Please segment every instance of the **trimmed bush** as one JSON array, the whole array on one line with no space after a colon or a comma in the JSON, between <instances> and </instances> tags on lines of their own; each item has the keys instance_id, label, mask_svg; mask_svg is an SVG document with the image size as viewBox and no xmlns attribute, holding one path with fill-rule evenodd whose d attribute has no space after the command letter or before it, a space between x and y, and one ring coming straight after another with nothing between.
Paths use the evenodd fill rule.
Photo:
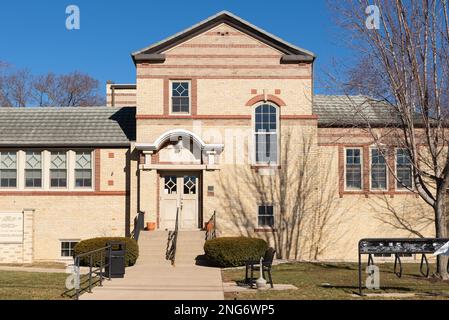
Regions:
<instances>
[{"instance_id":1,"label":"trimmed bush","mask_svg":"<svg viewBox=\"0 0 449 320\"><path fill-rule=\"evenodd\" d=\"M74 248L74 252L75 256L84 253L105 247L107 244L107 242L114 241L119 241L124 242L126 246L125 261L125 265L126 267L134 265L137 259L139 254L139 250L137 242L133 239L125 237L101 237L97 238L87 239L79 242ZM85 266L89 265L89 257L84 257L80 259L80 265ZM93 259L95 266L99 264L101 253L95 255Z\"/></svg>"},{"instance_id":2,"label":"trimmed bush","mask_svg":"<svg viewBox=\"0 0 449 320\"><path fill-rule=\"evenodd\" d=\"M261 239L242 237L224 237L222 238L218 238L207 241L204 246L204 250L206 255L212 262L221 267L232 267L243 266L247 260L258 260L263 257L268 246L266 241Z\"/></svg>"}]
</instances>

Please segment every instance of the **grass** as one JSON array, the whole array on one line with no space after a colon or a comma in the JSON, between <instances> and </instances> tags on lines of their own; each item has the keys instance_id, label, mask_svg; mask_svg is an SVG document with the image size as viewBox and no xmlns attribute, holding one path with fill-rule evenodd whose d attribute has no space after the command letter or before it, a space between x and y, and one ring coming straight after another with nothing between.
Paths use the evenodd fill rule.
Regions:
<instances>
[{"instance_id":1,"label":"grass","mask_svg":"<svg viewBox=\"0 0 449 320\"><path fill-rule=\"evenodd\" d=\"M312 300L347 299L449 299L449 281L442 281L435 278L423 278L419 272L419 264L403 264L404 269L402 278L398 278L394 273L392 264L379 264L380 272L380 290L370 290L364 289L364 293L397 294L415 294L415 296L405 298L397 296L381 297L359 297L353 293L358 290L358 265L353 263L292 263L273 266L273 280L275 284L293 284L300 290L271 291L273 290L257 292L257 291L234 293L225 293L225 299L252 299L263 300L267 299ZM244 280L245 269L227 269L222 272L224 282L239 281ZM362 285L364 285L366 275L364 265L362 271ZM431 264L431 271L436 269Z\"/></svg>"},{"instance_id":2,"label":"grass","mask_svg":"<svg viewBox=\"0 0 449 320\"><path fill-rule=\"evenodd\" d=\"M64 299L60 294L67 289L65 289L65 281L68 275L64 273L45 273L6 271L0 271L0 300L49 300Z\"/></svg>"}]
</instances>

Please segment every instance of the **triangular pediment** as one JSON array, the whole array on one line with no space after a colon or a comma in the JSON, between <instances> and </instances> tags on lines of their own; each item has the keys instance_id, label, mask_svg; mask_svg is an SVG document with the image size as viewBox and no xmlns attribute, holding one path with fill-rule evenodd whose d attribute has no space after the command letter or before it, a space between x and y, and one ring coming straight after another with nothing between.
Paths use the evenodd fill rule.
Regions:
<instances>
[{"instance_id":1,"label":"triangular pediment","mask_svg":"<svg viewBox=\"0 0 449 320\"><path fill-rule=\"evenodd\" d=\"M299 57L305 60L313 61L315 57L313 53L289 43L261 29L227 11L223 11L183 31L143 49L137 51L132 54L134 61L143 56L155 58L185 43L190 43L194 41L201 42L201 37L205 35L219 36L219 32L222 35L232 34L237 36L244 35L249 43L253 42L271 49L284 56ZM219 43L219 37L215 41Z\"/></svg>"}]
</instances>

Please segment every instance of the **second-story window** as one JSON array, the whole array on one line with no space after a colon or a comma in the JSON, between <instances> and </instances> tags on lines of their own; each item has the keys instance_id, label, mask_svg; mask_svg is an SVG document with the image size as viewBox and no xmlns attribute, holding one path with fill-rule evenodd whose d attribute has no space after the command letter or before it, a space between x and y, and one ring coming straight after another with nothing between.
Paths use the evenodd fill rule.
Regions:
<instances>
[{"instance_id":1,"label":"second-story window","mask_svg":"<svg viewBox=\"0 0 449 320\"><path fill-rule=\"evenodd\" d=\"M172 81L171 84L171 112L177 114L177 113L186 114L190 113L190 81Z\"/></svg>"},{"instance_id":2,"label":"second-story window","mask_svg":"<svg viewBox=\"0 0 449 320\"><path fill-rule=\"evenodd\" d=\"M75 188L88 188L92 187L92 153L87 151L83 152L76 152L75 173Z\"/></svg>"},{"instance_id":3,"label":"second-story window","mask_svg":"<svg viewBox=\"0 0 449 320\"><path fill-rule=\"evenodd\" d=\"M0 187L5 188L17 188L17 152L10 152L0 152Z\"/></svg>"},{"instance_id":4,"label":"second-story window","mask_svg":"<svg viewBox=\"0 0 449 320\"><path fill-rule=\"evenodd\" d=\"M346 165L345 169L346 175L346 189L351 190L362 190L362 166L361 149L355 148L353 149L346 149L346 159L345 163Z\"/></svg>"},{"instance_id":5,"label":"second-story window","mask_svg":"<svg viewBox=\"0 0 449 320\"><path fill-rule=\"evenodd\" d=\"M276 164L278 161L278 110L273 104L263 104L255 108L254 134L255 138L255 159L257 164Z\"/></svg>"},{"instance_id":6,"label":"second-story window","mask_svg":"<svg viewBox=\"0 0 449 320\"><path fill-rule=\"evenodd\" d=\"M67 157L66 152L51 152L50 175L50 187L55 188L63 188L67 187Z\"/></svg>"},{"instance_id":7,"label":"second-story window","mask_svg":"<svg viewBox=\"0 0 449 320\"><path fill-rule=\"evenodd\" d=\"M397 189L401 189L412 188L413 183L412 180L412 167L408 150L406 149L396 149L396 165L397 185Z\"/></svg>"},{"instance_id":8,"label":"second-story window","mask_svg":"<svg viewBox=\"0 0 449 320\"><path fill-rule=\"evenodd\" d=\"M25 161L25 188L42 188L42 155L41 151L27 151Z\"/></svg>"},{"instance_id":9,"label":"second-story window","mask_svg":"<svg viewBox=\"0 0 449 320\"><path fill-rule=\"evenodd\" d=\"M387 167L384 155L383 155L381 150L377 149L371 149L371 189L376 190L387 190Z\"/></svg>"}]
</instances>

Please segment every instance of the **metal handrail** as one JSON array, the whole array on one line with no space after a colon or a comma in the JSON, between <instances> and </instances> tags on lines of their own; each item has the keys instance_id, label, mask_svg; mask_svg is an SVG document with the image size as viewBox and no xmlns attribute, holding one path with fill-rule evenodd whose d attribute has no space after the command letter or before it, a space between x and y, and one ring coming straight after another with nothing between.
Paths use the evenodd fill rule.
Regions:
<instances>
[{"instance_id":1,"label":"metal handrail","mask_svg":"<svg viewBox=\"0 0 449 320\"><path fill-rule=\"evenodd\" d=\"M176 256L177 240L178 236L179 212L179 208L178 206L176 214L175 227L174 231L170 231L168 237L166 253L166 260L169 260L174 267L175 263Z\"/></svg>"},{"instance_id":2,"label":"metal handrail","mask_svg":"<svg viewBox=\"0 0 449 320\"><path fill-rule=\"evenodd\" d=\"M62 293L62 296L67 296L71 298L75 297L78 300L81 293L85 291L92 293L92 287L98 283L100 287L103 285L104 271L106 267L109 267L109 271L107 276L108 280L111 280L111 254L112 246L107 244L107 246L74 256L75 278L75 289L70 289ZM80 264L81 258L84 258L87 257L89 262L89 272L84 275L80 276ZM82 281L81 277L86 277ZM83 287L86 283L87 287ZM110 259L106 259L107 256Z\"/></svg>"},{"instance_id":3,"label":"metal handrail","mask_svg":"<svg viewBox=\"0 0 449 320\"><path fill-rule=\"evenodd\" d=\"M144 229L144 213L140 211L134 219L134 229L131 234L132 238L138 241L140 235L140 231Z\"/></svg>"},{"instance_id":4,"label":"metal handrail","mask_svg":"<svg viewBox=\"0 0 449 320\"><path fill-rule=\"evenodd\" d=\"M216 230L216 212L214 209L214 212L210 219L209 220L206 225L207 230L206 231L206 241L209 240L214 239L217 237Z\"/></svg>"}]
</instances>

